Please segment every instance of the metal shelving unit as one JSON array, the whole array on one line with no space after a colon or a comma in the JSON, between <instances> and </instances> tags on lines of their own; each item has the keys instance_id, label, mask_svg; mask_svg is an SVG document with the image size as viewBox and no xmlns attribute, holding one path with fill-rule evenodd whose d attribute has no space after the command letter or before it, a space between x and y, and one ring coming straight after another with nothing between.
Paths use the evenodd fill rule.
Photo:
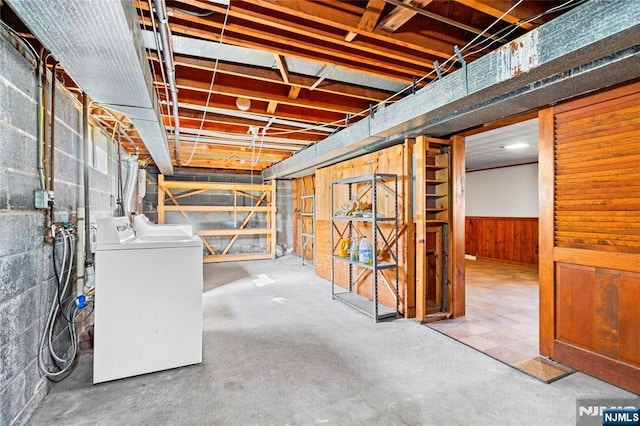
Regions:
<instances>
[{"instance_id":1,"label":"metal shelving unit","mask_svg":"<svg viewBox=\"0 0 640 426\"><path fill-rule=\"evenodd\" d=\"M399 296L398 283L399 279L398 262L398 180L396 174L383 174L375 173L356 177L334 180L331 185L331 203L332 209L331 222L332 226L331 239L332 254L331 261L331 271L332 297L373 318L375 322L385 318L399 316ZM370 238L373 253L371 265L366 263L335 255L337 235L339 240L347 235L355 235L356 231ZM335 210L334 198L335 190L339 186L348 186L348 200L360 201L367 197L371 202L371 217L355 216L344 216L336 215ZM367 270L371 271L373 290L373 300L354 292L354 283ZM336 293L335 276L335 262L346 262L349 266L348 291L341 291L341 286ZM379 302L379 289L380 279L385 284L395 300L395 310ZM379 191L384 191L391 196L393 206L387 206L389 211L381 212L378 197ZM381 271L395 269L395 281L391 282ZM381 224L392 224L386 235ZM360 275L354 280L354 268L360 268ZM363 224L371 224L366 233L359 231L364 228ZM387 260L381 260L382 253L386 253Z\"/></svg>"},{"instance_id":2,"label":"metal shelving unit","mask_svg":"<svg viewBox=\"0 0 640 426\"><path fill-rule=\"evenodd\" d=\"M301 197L301 242L300 247L302 262L303 265L314 266L315 256L315 195L306 195ZM311 259L305 258L305 252L310 243L313 257ZM307 212L306 207L309 200L311 204L311 210ZM311 218L310 230L307 226L309 221L304 218Z\"/></svg>"}]
</instances>

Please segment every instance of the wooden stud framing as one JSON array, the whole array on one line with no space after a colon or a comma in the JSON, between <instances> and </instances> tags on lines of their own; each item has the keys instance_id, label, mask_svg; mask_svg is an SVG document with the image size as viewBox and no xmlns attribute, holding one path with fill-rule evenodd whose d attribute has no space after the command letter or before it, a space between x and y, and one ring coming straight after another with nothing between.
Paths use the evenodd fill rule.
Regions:
<instances>
[{"instance_id":1,"label":"wooden stud framing","mask_svg":"<svg viewBox=\"0 0 640 426\"><path fill-rule=\"evenodd\" d=\"M164 208L165 202L165 183L163 174L158 174L157 180L158 190L158 202L157 206L158 218L158 224L165 224L165 212Z\"/></svg>"},{"instance_id":2,"label":"wooden stud framing","mask_svg":"<svg viewBox=\"0 0 640 426\"><path fill-rule=\"evenodd\" d=\"M245 216L238 228L216 229L203 229L195 232L201 239L209 254L202 257L205 263L216 262L275 258L276 234L276 194L276 180L268 184L244 184L176 181L166 181L163 175L158 175L158 223L166 223L166 212L179 212L190 224L192 220L188 213L202 213L223 212L232 213L234 217ZM224 206L202 205L180 205L178 199L186 198L207 192L216 192L231 193L233 197L233 205ZM233 254L229 253L240 236L266 236L264 251L256 253L241 253ZM231 237L224 248L216 251L206 237ZM256 228L248 228L247 226L257 213L265 214L266 227ZM254 204L250 206L238 206L238 197L255 200ZM178 195L174 195L171 190L184 190L189 191ZM172 205L165 205L168 198Z\"/></svg>"}]
</instances>

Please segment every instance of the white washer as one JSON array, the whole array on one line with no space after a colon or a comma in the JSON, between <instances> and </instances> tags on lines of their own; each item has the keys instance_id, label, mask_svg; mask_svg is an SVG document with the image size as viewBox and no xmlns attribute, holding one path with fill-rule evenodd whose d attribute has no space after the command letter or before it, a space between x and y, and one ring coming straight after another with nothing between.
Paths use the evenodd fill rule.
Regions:
<instances>
[{"instance_id":1,"label":"white washer","mask_svg":"<svg viewBox=\"0 0 640 426\"><path fill-rule=\"evenodd\" d=\"M169 233L174 235L162 236L161 226L157 226L152 237L135 237L132 226L126 217L99 220L96 241L95 266L94 370L93 383L98 383L202 362L202 242L196 235L175 235L175 228Z\"/></svg>"}]
</instances>

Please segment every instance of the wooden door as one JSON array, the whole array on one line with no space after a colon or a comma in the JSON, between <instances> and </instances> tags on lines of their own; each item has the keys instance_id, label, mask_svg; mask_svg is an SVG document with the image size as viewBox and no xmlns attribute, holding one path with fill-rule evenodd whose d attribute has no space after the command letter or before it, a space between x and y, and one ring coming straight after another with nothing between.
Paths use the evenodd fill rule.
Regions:
<instances>
[{"instance_id":1,"label":"wooden door","mask_svg":"<svg viewBox=\"0 0 640 426\"><path fill-rule=\"evenodd\" d=\"M540 118L540 342L541 354L640 394L640 82L578 99L541 111Z\"/></svg>"},{"instance_id":2,"label":"wooden door","mask_svg":"<svg viewBox=\"0 0 640 426\"><path fill-rule=\"evenodd\" d=\"M442 140L421 136L416 139L415 152L416 158L416 317L422 322L435 321L451 317L463 316L465 312L465 274L464 261L465 239L464 183L465 155L465 139L461 136L455 136L450 140Z\"/></svg>"}]
</instances>

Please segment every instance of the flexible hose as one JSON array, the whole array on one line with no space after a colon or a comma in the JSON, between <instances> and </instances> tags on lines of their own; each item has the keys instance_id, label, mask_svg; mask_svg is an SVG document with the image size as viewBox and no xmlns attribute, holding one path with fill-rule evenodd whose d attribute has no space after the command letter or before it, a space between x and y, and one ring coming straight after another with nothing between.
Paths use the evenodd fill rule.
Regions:
<instances>
[{"instance_id":1,"label":"flexible hose","mask_svg":"<svg viewBox=\"0 0 640 426\"><path fill-rule=\"evenodd\" d=\"M62 299L69 289L75 249L75 238L71 231L66 229L59 229L56 238L62 238L63 251L60 274L57 272L55 250L53 254L54 270L56 270L57 281L56 290L49 312L39 345L38 360L39 368L45 376L53 380L69 372L73 365L77 355L77 337L75 327L75 318L78 311L72 296L64 300ZM69 335L70 343L66 357L57 353L54 348L54 331L56 320L60 315L64 318L67 324L66 328ZM48 368L44 357L45 351L45 344L52 359L55 360L56 370ZM65 315L64 307L67 303L67 315ZM62 290L59 289L62 284Z\"/></svg>"}]
</instances>

